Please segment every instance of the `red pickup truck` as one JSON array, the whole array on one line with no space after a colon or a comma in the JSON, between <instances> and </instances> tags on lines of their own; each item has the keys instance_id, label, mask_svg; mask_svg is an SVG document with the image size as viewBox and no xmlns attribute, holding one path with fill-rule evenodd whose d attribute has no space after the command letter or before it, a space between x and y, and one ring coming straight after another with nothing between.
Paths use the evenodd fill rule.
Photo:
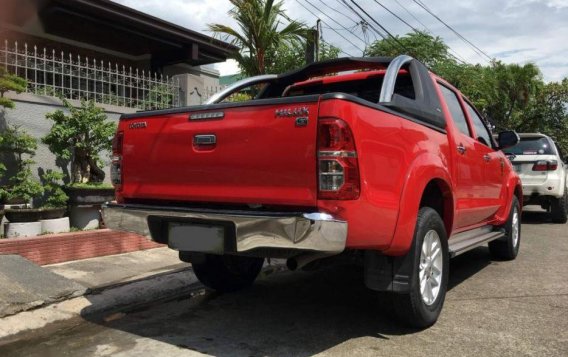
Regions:
<instances>
[{"instance_id":1,"label":"red pickup truck","mask_svg":"<svg viewBox=\"0 0 568 357\"><path fill-rule=\"evenodd\" d=\"M440 315L447 287L450 258L487 242L493 256L507 260L516 258L520 241L520 205L523 196L521 182L501 149L517 144L519 137L514 131L500 133L496 143L478 111L460 92L410 56L391 58L344 58L310 64L299 70L279 75L265 75L243 80L221 92L204 105L122 115L113 146L112 180L116 188L116 201L103 206L104 221L109 228L139 233L179 251L181 261L191 262L196 275L204 285L220 291L232 291L251 285L261 269L265 258L286 258L290 269L314 267L340 261L364 264L365 283L371 289L392 294L395 311L409 325L421 327L432 325ZM242 90L255 98L242 102L226 102L227 98Z\"/></svg>"}]
</instances>

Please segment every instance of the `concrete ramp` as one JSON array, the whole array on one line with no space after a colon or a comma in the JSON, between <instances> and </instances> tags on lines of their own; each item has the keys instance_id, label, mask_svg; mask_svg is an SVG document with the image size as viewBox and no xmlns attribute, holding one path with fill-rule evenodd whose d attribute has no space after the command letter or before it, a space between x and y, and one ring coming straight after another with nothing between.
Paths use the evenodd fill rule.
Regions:
<instances>
[{"instance_id":1,"label":"concrete ramp","mask_svg":"<svg viewBox=\"0 0 568 357\"><path fill-rule=\"evenodd\" d=\"M62 300L71 297L80 296L84 294L86 290L84 286L39 266L18 255L0 255L0 318L6 316L36 307Z\"/></svg>"}]
</instances>

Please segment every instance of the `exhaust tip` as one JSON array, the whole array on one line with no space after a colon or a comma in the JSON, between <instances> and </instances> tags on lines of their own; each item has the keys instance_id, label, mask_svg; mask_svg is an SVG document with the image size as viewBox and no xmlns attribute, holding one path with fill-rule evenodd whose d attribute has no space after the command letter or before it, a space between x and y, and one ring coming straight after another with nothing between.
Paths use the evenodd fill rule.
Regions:
<instances>
[{"instance_id":1,"label":"exhaust tip","mask_svg":"<svg viewBox=\"0 0 568 357\"><path fill-rule=\"evenodd\" d=\"M294 258L290 258L286 260L286 265L289 270L294 271L298 268L298 263L296 259Z\"/></svg>"}]
</instances>

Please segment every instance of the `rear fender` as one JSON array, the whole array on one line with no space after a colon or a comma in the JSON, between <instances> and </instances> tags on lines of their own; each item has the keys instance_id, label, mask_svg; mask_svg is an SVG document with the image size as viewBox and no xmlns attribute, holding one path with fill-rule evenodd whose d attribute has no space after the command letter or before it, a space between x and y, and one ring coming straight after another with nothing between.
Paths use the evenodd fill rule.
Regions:
<instances>
[{"instance_id":1,"label":"rear fender","mask_svg":"<svg viewBox=\"0 0 568 357\"><path fill-rule=\"evenodd\" d=\"M441 157L427 153L424 153L416 158L413 162L408 171L399 206L399 213L395 232L389 248L383 252L384 254L397 256L406 254L410 249L415 229L420 203L426 186L433 180L441 180L445 182L448 187L452 188L451 179L448 170L447 165L443 162ZM451 228L451 222L449 228L446 224L446 229ZM448 230L448 237L452 233ZM455 208L455 202L451 205Z\"/></svg>"}]
</instances>

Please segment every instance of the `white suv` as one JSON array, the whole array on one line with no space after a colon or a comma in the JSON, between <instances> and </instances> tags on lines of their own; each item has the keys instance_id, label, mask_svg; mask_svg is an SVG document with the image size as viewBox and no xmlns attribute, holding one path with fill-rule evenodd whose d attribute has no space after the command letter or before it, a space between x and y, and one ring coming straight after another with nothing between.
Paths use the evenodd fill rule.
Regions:
<instances>
[{"instance_id":1,"label":"white suv","mask_svg":"<svg viewBox=\"0 0 568 357\"><path fill-rule=\"evenodd\" d=\"M550 212L553 222L560 223L565 223L568 219L568 168L567 161L551 138L539 133L519 134L521 140L517 145L503 150L509 157L522 182L523 190L523 205L539 205Z\"/></svg>"}]
</instances>

